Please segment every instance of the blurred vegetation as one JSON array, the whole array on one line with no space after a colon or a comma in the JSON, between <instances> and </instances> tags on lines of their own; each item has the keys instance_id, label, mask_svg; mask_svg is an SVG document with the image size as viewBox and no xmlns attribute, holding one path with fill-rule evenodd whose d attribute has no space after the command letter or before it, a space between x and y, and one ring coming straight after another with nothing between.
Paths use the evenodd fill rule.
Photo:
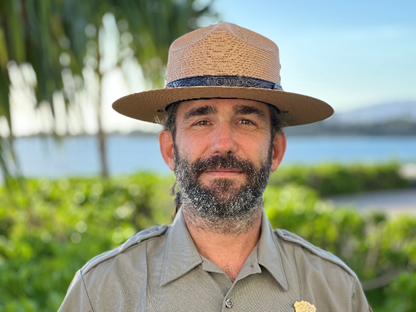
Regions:
<instances>
[{"instance_id":1,"label":"blurred vegetation","mask_svg":"<svg viewBox=\"0 0 416 312\"><path fill-rule=\"evenodd\" d=\"M174 207L173 198L168 194L174 181L173 176L159 176L147 172L133 175L105 180L98 178L77 178L54 180L23 180L7 189L0 187L0 311L56 311L59 306L76 271L91 258L120 244L136 232L151 225L170 223ZM289 179L292 171L297 172L298 168L282 170L281 175L285 182L273 182L265 192L265 209L273 226L287 229L302 236L316 245L338 255L359 275L371 304L376 311L412 311L416 304L414 295L416 286L416 218L407 216L389 219L383 214L375 212L363 214L351 209L335 209L321 199L314 187L320 188L321 183L310 185L308 179ZM346 177L338 174L339 167L333 167L332 176L328 168L324 176L333 183ZM303 169L304 176L310 176L317 169L313 167ZM354 167L346 167L344 171L353 170ZM373 174L376 180L381 175ZM384 164L379 169L383 171Z\"/></svg>"},{"instance_id":2,"label":"blurred vegetation","mask_svg":"<svg viewBox=\"0 0 416 312\"><path fill-rule=\"evenodd\" d=\"M394 162L388 162L386 163L379 163L370 165L356 163L358 164L345 165L333 163L331 164L321 164L313 166L297 165L281 168L271 175L269 184L276 186L283 186L289 183L300 185L306 185L316 190L320 196L326 196L344 194L349 194L382 190L389 190L405 188L411 186L411 182L403 177L399 173L401 164Z\"/></svg>"},{"instance_id":3,"label":"blurred vegetation","mask_svg":"<svg viewBox=\"0 0 416 312\"><path fill-rule=\"evenodd\" d=\"M317 246L333 253L342 259L359 276L368 299L374 311L389 312L412 312L416 304L415 296L416 282L414 278L416 272L416 216L398 216L389 220L385 214L374 211L364 214L350 208L334 208L320 199L315 191L306 186L289 185L280 188L270 187L265 192L265 209L273 228L285 228L303 237Z\"/></svg>"},{"instance_id":4,"label":"blurred vegetation","mask_svg":"<svg viewBox=\"0 0 416 312\"><path fill-rule=\"evenodd\" d=\"M164 178L149 174L139 174L133 176L105 181L101 179L65 179L56 181L40 180L24 180L19 188L11 189L0 188L0 298L0 311L56 311L62 301L74 273L87 261L96 255L117 246L136 232L155 223L168 223L172 212L172 198L168 195L172 178Z\"/></svg>"}]
</instances>

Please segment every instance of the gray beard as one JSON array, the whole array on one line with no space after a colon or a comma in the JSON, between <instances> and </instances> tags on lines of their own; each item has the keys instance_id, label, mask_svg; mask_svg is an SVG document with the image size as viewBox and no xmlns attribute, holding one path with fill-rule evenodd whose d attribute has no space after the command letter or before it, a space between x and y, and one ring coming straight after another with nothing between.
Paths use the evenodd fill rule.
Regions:
<instances>
[{"instance_id":1,"label":"gray beard","mask_svg":"<svg viewBox=\"0 0 416 312\"><path fill-rule=\"evenodd\" d=\"M221 234L236 235L244 233L248 231L253 223L261 217L262 203L262 199L263 193L267 185L270 173L271 155L271 148L266 161L262 162L259 170L249 161L240 158L230 154L226 156L216 156L206 159L198 159L192 164L186 159L180 157L175 146L175 173L181 196L183 212L188 224L200 229ZM202 185L199 178L202 173L210 169L219 169L237 169L242 171L246 176L246 182L239 187L232 179L222 178L216 179L209 187Z\"/></svg>"}]
</instances>

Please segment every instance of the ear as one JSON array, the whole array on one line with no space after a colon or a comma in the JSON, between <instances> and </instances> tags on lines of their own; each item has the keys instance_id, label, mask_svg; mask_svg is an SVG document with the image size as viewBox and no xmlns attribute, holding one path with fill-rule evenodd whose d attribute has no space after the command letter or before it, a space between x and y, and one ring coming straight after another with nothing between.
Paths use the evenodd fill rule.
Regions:
<instances>
[{"instance_id":1,"label":"ear","mask_svg":"<svg viewBox=\"0 0 416 312\"><path fill-rule=\"evenodd\" d=\"M277 169L281 162L285 153L286 149L286 138L284 133L282 129L275 134L275 137L273 141L272 152L272 158L271 171L273 172Z\"/></svg>"},{"instance_id":2,"label":"ear","mask_svg":"<svg viewBox=\"0 0 416 312\"><path fill-rule=\"evenodd\" d=\"M159 134L158 140L159 138L159 143L161 154L165 162L169 168L173 171L174 169L174 147L172 135L170 131L164 130Z\"/></svg>"}]
</instances>

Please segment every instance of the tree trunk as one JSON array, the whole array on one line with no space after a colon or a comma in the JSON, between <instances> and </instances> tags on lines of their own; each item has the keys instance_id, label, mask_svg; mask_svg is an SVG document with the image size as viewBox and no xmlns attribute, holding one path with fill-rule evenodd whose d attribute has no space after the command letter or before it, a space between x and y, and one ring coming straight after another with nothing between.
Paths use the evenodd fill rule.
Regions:
<instances>
[{"instance_id":1,"label":"tree trunk","mask_svg":"<svg viewBox=\"0 0 416 312\"><path fill-rule=\"evenodd\" d=\"M101 103L99 103L97 109L97 113L98 129L97 136L99 144L100 161L101 167L101 176L106 179L109 175L107 158L106 147L106 135L102 127L102 124Z\"/></svg>"},{"instance_id":2,"label":"tree trunk","mask_svg":"<svg viewBox=\"0 0 416 312\"><path fill-rule=\"evenodd\" d=\"M99 43L99 31L97 31L97 64L98 84L99 88L97 98L97 120L98 126L97 137L99 145L100 162L101 168L101 176L106 180L109 176L108 163L107 159L106 146L106 135L103 129L102 124L102 99L101 95L102 89L102 74L100 70L100 63L101 59Z\"/></svg>"}]
</instances>

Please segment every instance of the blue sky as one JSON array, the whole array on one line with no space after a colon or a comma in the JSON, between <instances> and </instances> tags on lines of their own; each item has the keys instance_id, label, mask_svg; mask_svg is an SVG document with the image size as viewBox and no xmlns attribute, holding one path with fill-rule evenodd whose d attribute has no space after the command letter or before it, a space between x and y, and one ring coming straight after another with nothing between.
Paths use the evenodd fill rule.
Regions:
<instances>
[{"instance_id":1,"label":"blue sky","mask_svg":"<svg viewBox=\"0 0 416 312\"><path fill-rule=\"evenodd\" d=\"M332 1L316 0L312 1L232 0L216 0L214 7L220 14L220 20L234 23L257 32L273 40L279 47L282 66L282 85L285 90L317 97L331 104L338 112L380 103L400 101L416 100L416 1L376 1L372 0Z\"/></svg>"}]
</instances>

